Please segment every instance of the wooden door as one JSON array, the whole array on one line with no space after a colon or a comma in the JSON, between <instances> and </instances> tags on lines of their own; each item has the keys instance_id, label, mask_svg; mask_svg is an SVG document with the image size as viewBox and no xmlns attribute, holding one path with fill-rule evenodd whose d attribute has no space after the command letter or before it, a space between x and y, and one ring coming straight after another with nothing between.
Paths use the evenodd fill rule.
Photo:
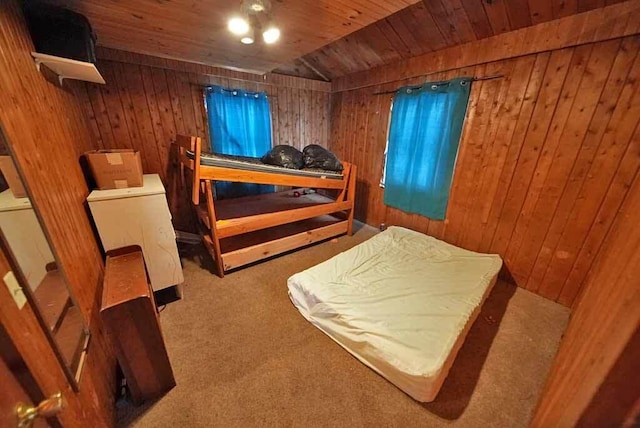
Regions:
<instances>
[{"instance_id":1,"label":"wooden door","mask_svg":"<svg viewBox=\"0 0 640 428\"><path fill-rule=\"evenodd\" d=\"M17 419L15 410L17 403L33 404L29 397L7 365L3 360L0 360L0 382L3 386L3 391L0 395L0 426L5 427L9 427L16 426Z\"/></svg>"},{"instance_id":2,"label":"wooden door","mask_svg":"<svg viewBox=\"0 0 640 428\"><path fill-rule=\"evenodd\" d=\"M18 406L23 406L23 410L41 403L43 410L54 401L44 402L42 392L18 351L13 344L5 329L0 325L0 385L2 385L2 393L0 393L0 427L18 427ZM45 411L49 418L37 417L33 422L33 427L60 426L57 419L54 415L59 410L48 407Z\"/></svg>"},{"instance_id":3,"label":"wooden door","mask_svg":"<svg viewBox=\"0 0 640 428\"><path fill-rule=\"evenodd\" d=\"M0 243L0 362L0 428L17 426L16 413L16 405L21 402L30 406L35 405L39 407L41 412L47 415L46 423L42 418L32 426L38 427L51 426L55 427L62 426L68 427L83 426L82 422L85 417L84 405L70 384L41 325L36 318L35 310L30 301L22 302L13 299L16 291L7 285L7 278L11 270L4 247ZM60 392L64 404L61 412L53 412L51 407L56 407L56 400L47 400ZM94 426L101 426L94 419Z\"/></svg>"}]
</instances>

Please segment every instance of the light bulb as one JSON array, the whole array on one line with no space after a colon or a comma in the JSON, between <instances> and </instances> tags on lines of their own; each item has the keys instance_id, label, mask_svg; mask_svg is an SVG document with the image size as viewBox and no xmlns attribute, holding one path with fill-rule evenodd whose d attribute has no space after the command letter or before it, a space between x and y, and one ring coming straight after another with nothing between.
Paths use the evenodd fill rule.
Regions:
<instances>
[{"instance_id":1,"label":"light bulb","mask_svg":"<svg viewBox=\"0 0 640 428\"><path fill-rule=\"evenodd\" d=\"M240 41L241 41L241 43L249 45L254 43L254 39L253 36L244 36L246 37L242 37Z\"/></svg>"},{"instance_id":2,"label":"light bulb","mask_svg":"<svg viewBox=\"0 0 640 428\"><path fill-rule=\"evenodd\" d=\"M250 29L249 24L245 19L236 17L230 19L228 23L228 29L233 33L237 35L242 35L247 33Z\"/></svg>"},{"instance_id":3,"label":"light bulb","mask_svg":"<svg viewBox=\"0 0 640 428\"><path fill-rule=\"evenodd\" d=\"M274 43L279 39L280 35L280 30L275 27L271 27L269 28L263 32L263 38L265 43L270 44Z\"/></svg>"}]
</instances>

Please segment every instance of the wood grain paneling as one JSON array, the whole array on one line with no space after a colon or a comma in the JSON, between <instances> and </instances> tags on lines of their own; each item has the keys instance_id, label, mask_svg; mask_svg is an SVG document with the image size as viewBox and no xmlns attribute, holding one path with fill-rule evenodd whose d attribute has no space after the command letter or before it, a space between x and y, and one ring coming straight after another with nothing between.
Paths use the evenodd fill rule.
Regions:
<instances>
[{"instance_id":1,"label":"wood grain paneling","mask_svg":"<svg viewBox=\"0 0 640 428\"><path fill-rule=\"evenodd\" d=\"M386 83L405 78L422 76L443 71L478 65L493 61L565 48L592 42L603 41L640 33L640 0L628 0L628 1L583 13L543 23L487 38L453 46L434 52L430 52L407 59L334 79L332 83L333 91L341 91Z\"/></svg>"},{"instance_id":2,"label":"wood grain paneling","mask_svg":"<svg viewBox=\"0 0 640 428\"><path fill-rule=\"evenodd\" d=\"M48 82L36 69L30 54L33 48L17 2L12 0L0 2L0 85L0 120L31 195L31 199L40 215L60 267L66 275L70 288L91 331L90 347L80 384L80 393L67 395L71 412L66 413L65 426L87 426L110 425L113 421L115 386L115 360L104 333L99 316L103 262L85 208L85 201L88 191L78 160L80 153L90 148L92 139L82 109L74 95ZM46 386L45 393L51 394L62 386L55 381L49 351L24 346L31 350L23 354L39 383ZM26 321L24 335L18 336L25 341L35 340L36 333L29 333Z\"/></svg>"},{"instance_id":3,"label":"wood grain paneling","mask_svg":"<svg viewBox=\"0 0 640 428\"><path fill-rule=\"evenodd\" d=\"M577 426L582 428L609 426L631 427L640 423L640 392L633 380L637 375L637 365L640 360L640 326L639 326L617 359L614 365L600 385L597 392L591 399L589 405L582 414Z\"/></svg>"},{"instance_id":4,"label":"wood grain paneling","mask_svg":"<svg viewBox=\"0 0 640 428\"><path fill-rule=\"evenodd\" d=\"M571 2L552 0L505 0L491 1L469 0L423 0L310 53L287 65L279 67L276 71L287 74L314 76L310 66L329 78L334 78L427 53L505 33L582 12L604 7L604 0L575 0ZM624 0L612 0L606 4L617 3Z\"/></svg>"},{"instance_id":5,"label":"wood grain paneling","mask_svg":"<svg viewBox=\"0 0 640 428\"><path fill-rule=\"evenodd\" d=\"M595 413L587 413L581 418L605 381L613 381L612 376L620 376L615 372L626 368L620 366L620 358L629 358L625 354L638 354L637 328L640 323L640 289L637 284L640 273L640 231L638 226L640 207L640 174L630 185L629 195L620 210L610 233L584 287L584 291L573 311L540 402L532 423L533 427L564 426L589 426L621 426L620 421L625 419L625 414L638 398L637 379L637 358L626 371L627 379L616 379L618 388L614 391L616 395L601 398L617 402L600 415L602 424L597 423ZM634 152L637 159L639 153L637 145ZM635 426L637 421L624 426Z\"/></svg>"},{"instance_id":6,"label":"wood grain paneling","mask_svg":"<svg viewBox=\"0 0 640 428\"><path fill-rule=\"evenodd\" d=\"M417 78L332 94L331 148L342 158L359 166L356 217L374 226L384 223L409 227L471 250L498 253L504 258L507 271L518 285L568 306L573 303L630 187L640 165L640 99L637 95L640 88L640 35L480 64L470 67L433 73L431 81L463 76L505 74L503 79L474 82L454 176L446 221L435 221L387 207L382 202L383 191L378 185L382 170L391 95L375 96L373 92L421 82L425 78Z\"/></svg>"},{"instance_id":7,"label":"wood grain paneling","mask_svg":"<svg viewBox=\"0 0 640 428\"><path fill-rule=\"evenodd\" d=\"M307 89L315 91L331 92L331 84L327 82L273 73L258 74L238 71L212 66L158 57L102 47L97 47L96 51L98 59L128 63L191 73L216 76L229 79L231 81L238 81L260 83L281 87L286 87L296 89Z\"/></svg>"},{"instance_id":8,"label":"wood grain paneling","mask_svg":"<svg viewBox=\"0 0 640 428\"><path fill-rule=\"evenodd\" d=\"M99 55L112 59L99 61L98 67L107 81L107 85L85 84L74 92L82 102L89 122L96 148L132 148L141 151L144 173L159 173L167 190L175 227L182 230L195 230L195 223L188 199L180 187L175 161L170 152L171 143L177 134L202 136L206 146L210 147L206 114L203 99L203 85L213 85L267 92L271 108L273 144L289 144L301 149L308 144L328 145L330 97L328 83L284 76L260 76L192 64L103 49Z\"/></svg>"},{"instance_id":9,"label":"wood grain paneling","mask_svg":"<svg viewBox=\"0 0 640 428\"><path fill-rule=\"evenodd\" d=\"M379 0L374 2L366 0L284 0L272 1L272 19L281 30L280 40L272 45L266 45L258 39L254 45L242 45L238 38L227 30L227 20L240 14L240 1L216 0L150 2L146 0L130 0L123 2L106 2L99 0L45 0L50 3L64 6L84 14L90 21L98 37L98 43L103 46L157 56L264 73L335 40L389 15L414 3L419 0ZM261 25L268 25L263 16Z\"/></svg>"}]
</instances>

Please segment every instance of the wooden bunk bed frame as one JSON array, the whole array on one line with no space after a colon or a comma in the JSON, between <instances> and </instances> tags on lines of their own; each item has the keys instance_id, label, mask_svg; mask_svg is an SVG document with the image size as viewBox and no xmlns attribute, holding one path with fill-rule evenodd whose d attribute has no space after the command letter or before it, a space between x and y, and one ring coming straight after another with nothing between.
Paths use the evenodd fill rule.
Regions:
<instances>
[{"instance_id":1,"label":"wooden bunk bed frame","mask_svg":"<svg viewBox=\"0 0 640 428\"><path fill-rule=\"evenodd\" d=\"M356 179L356 166L343 161L342 179L298 176L273 172L250 171L201 164L202 142L201 137L177 135L176 142L179 151L180 173L183 187L187 187L186 170L191 170L191 201L196 211L204 244L214 260L217 273L222 278L226 271L345 233L352 236ZM214 201L212 183L216 181L224 181L319 189L329 189L338 192L335 199L315 193L298 198L291 197L292 191ZM194 155L192 160L187 154L190 150Z\"/></svg>"}]
</instances>

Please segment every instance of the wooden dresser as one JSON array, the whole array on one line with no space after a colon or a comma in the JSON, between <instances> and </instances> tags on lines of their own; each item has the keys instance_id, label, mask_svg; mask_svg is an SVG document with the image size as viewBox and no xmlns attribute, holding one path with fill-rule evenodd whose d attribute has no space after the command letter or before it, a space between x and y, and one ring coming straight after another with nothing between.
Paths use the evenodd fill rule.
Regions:
<instances>
[{"instance_id":1,"label":"wooden dresser","mask_svg":"<svg viewBox=\"0 0 640 428\"><path fill-rule=\"evenodd\" d=\"M107 257L102 299L101 316L115 349L117 358L130 390L132 401L137 404L149 399L157 398L175 386L175 381L165 344L152 291L148 284L142 252L138 246L108 252Z\"/></svg>"}]
</instances>

